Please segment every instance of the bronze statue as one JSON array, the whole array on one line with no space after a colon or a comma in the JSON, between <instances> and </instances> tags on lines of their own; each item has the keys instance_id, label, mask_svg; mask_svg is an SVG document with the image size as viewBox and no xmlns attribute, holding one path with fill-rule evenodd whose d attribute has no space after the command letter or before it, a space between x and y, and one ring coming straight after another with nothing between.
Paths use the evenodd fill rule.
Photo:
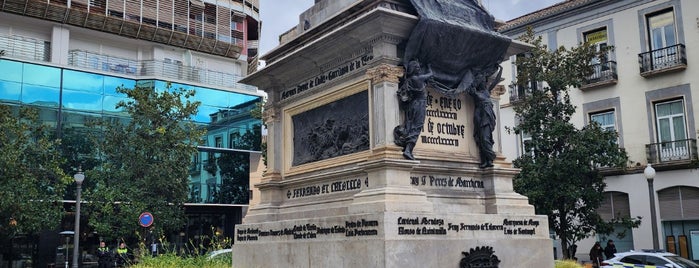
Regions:
<instances>
[{"instance_id":1,"label":"bronze statue","mask_svg":"<svg viewBox=\"0 0 699 268\"><path fill-rule=\"evenodd\" d=\"M502 69L498 64L497 67L489 68L482 72L477 73L474 79L473 85L468 91L469 95L473 97L475 106L474 109L474 138L479 149L480 161L480 168L492 167L496 154L493 149L494 142L493 135L496 125L496 118L492 101L490 97L492 89L496 86L500 79L502 71Z\"/></svg>"},{"instance_id":2,"label":"bronze statue","mask_svg":"<svg viewBox=\"0 0 699 268\"><path fill-rule=\"evenodd\" d=\"M403 65L409 68L415 62L430 63L428 79L407 69L405 79L410 80L411 75L421 82L420 90L424 90L424 83L428 83L430 88L447 96L453 96L467 92L473 98L476 105L474 119L475 123L474 136L480 152L481 168L491 167L496 154L493 149L494 142L492 133L495 128L495 114L489 93L499 81L499 63L503 60L511 42L510 38L494 31L495 21L492 15L487 12L477 0L410 0L418 14L419 20L406 43L403 58ZM410 102L410 107L405 107L406 121L394 130L397 145L404 147L404 158L413 159L412 149L422 127L426 108L422 99L423 106L418 109L419 103ZM399 94L405 91L401 85Z\"/></svg>"},{"instance_id":3,"label":"bronze statue","mask_svg":"<svg viewBox=\"0 0 699 268\"><path fill-rule=\"evenodd\" d=\"M394 136L396 144L403 147L403 155L406 159L415 160L412 152L423 127L425 118L426 106L426 81L431 78L433 74L429 65L427 67L427 72L421 75L421 67L419 61L413 60L407 64L405 74L400 84L398 94L400 99L401 107L405 116L403 124L398 126L394 130Z\"/></svg>"}]
</instances>

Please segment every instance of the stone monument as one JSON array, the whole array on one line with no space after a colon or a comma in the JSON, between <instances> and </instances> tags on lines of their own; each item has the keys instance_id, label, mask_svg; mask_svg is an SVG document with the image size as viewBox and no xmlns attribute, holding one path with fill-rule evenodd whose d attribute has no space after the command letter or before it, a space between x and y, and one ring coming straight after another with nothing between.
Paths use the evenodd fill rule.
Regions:
<instances>
[{"instance_id":1,"label":"stone monument","mask_svg":"<svg viewBox=\"0 0 699 268\"><path fill-rule=\"evenodd\" d=\"M242 80L269 93L264 115L268 131L267 169L261 182L255 186L260 190L260 203L250 207L242 223L237 226L233 250L235 267L553 267L553 250L546 217L535 214L527 199L513 191L512 178L518 171L501 156L497 120L497 100L501 93L499 63L508 56L526 51L527 45L513 41L492 31L494 20L475 0L321 0L301 15L299 24L280 38L282 44L264 56L267 66Z\"/></svg>"}]
</instances>

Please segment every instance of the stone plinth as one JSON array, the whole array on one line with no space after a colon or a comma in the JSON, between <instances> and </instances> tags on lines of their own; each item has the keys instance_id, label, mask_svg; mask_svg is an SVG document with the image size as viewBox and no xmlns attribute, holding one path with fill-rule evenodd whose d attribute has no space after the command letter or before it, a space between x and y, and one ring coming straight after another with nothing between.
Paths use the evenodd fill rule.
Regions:
<instances>
[{"instance_id":1,"label":"stone plinth","mask_svg":"<svg viewBox=\"0 0 699 268\"><path fill-rule=\"evenodd\" d=\"M269 97L265 112L268 134L267 170L261 183L255 185L260 191L260 203L250 207L243 223L237 226L234 247L234 267L457 267L468 251L486 248L494 252L476 250L476 254L487 253L500 260L499 267L553 267L553 254L546 216L535 215L526 198L512 191L512 178L519 172L500 156L496 157L493 168L479 169L479 153L473 138L473 101L467 94L448 96L428 87L425 124L414 151L415 160L404 159L401 148L395 145L393 131L402 121L397 92L404 69L401 65L404 45L418 20L407 1L353 1L346 9L338 9L338 14L298 35L269 54L267 67L242 80L266 91ZM520 53L524 47L513 43L508 53Z\"/></svg>"}]
</instances>

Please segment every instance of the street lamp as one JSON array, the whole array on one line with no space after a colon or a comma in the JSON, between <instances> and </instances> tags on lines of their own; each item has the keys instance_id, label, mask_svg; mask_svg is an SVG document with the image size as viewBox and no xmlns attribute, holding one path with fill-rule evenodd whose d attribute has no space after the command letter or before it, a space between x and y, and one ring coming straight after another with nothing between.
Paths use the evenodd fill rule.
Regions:
<instances>
[{"instance_id":1,"label":"street lamp","mask_svg":"<svg viewBox=\"0 0 699 268\"><path fill-rule=\"evenodd\" d=\"M79 254L79 243L80 221L80 216L81 194L81 185L85 178L85 177L81 170L80 170L74 175L74 179L76 183L76 204L75 223L74 238L73 261L72 268L78 268Z\"/></svg>"},{"instance_id":2,"label":"street lamp","mask_svg":"<svg viewBox=\"0 0 699 268\"><path fill-rule=\"evenodd\" d=\"M650 165L652 164L647 164L647 166L644 170L644 174L647 179L649 190L650 205L651 213L651 221L653 241L653 249L658 251L659 247L658 234L657 225L657 221L655 205L653 182L656 173L655 169Z\"/></svg>"}]
</instances>

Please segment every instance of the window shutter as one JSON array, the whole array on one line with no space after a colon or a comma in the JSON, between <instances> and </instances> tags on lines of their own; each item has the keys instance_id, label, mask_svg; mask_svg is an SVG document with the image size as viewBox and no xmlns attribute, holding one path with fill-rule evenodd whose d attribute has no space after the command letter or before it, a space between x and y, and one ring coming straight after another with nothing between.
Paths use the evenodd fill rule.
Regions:
<instances>
[{"instance_id":1,"label":"window shutter","mask_svg":"<svg viewBox=\"0 0 699 268\"><path fill-rule=\"evenodd\" d=\"M689 187L681 187L681 195L683 215L683 219L699 219L699 188Z\"/></svg>"},{"instance_id":2,"label":"window shutter","mask_svg":"<svg viewBox=\"0 0 699 268\"><path fill-rule=\"evenodd\" d=\"M680 187L673 187L657 192L659 202L660 218L663 220L681 220L682 218L681 206L680 191Z\"/></svg>"}]
</instances>

